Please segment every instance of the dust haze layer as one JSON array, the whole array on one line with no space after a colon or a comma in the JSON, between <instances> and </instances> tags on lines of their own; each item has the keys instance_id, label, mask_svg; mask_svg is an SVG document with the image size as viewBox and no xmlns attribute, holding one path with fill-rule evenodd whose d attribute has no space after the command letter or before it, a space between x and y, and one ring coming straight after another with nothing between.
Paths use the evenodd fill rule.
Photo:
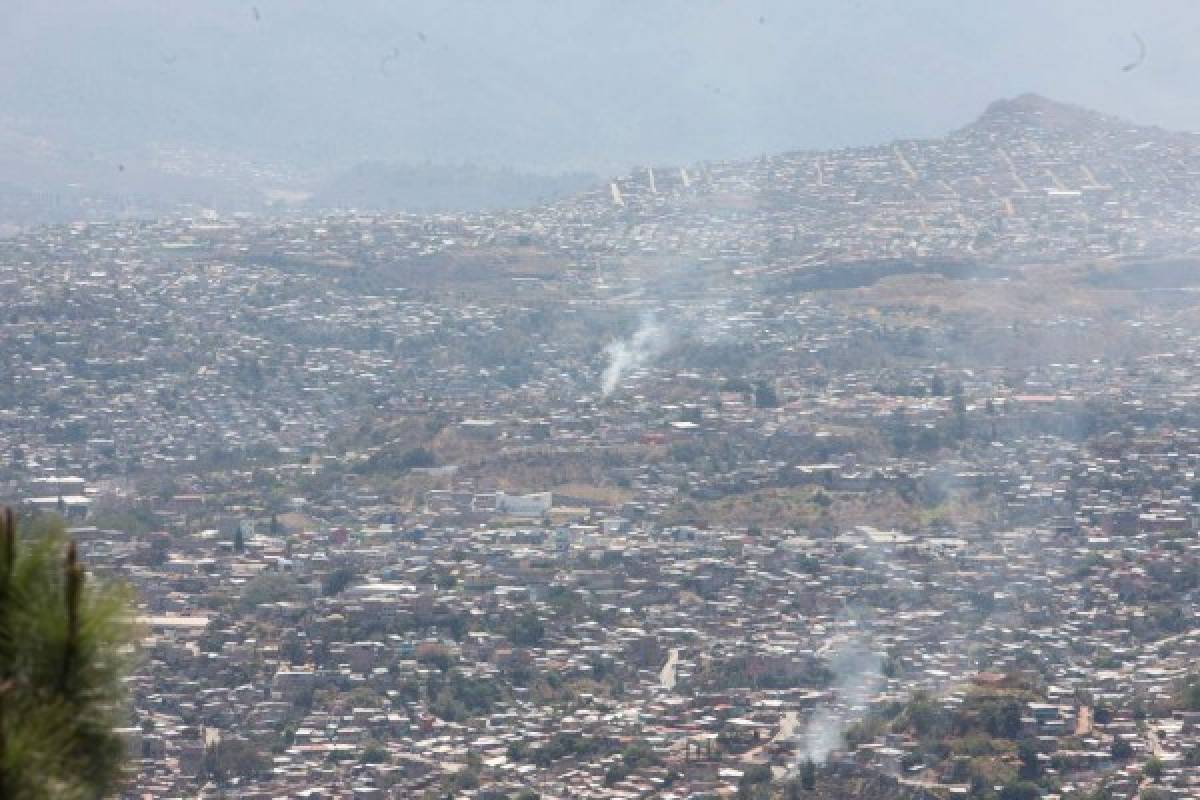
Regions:
<instances>
[{"instance_id":1,"label":"dust haze layer","mask_svg":"<svg viewBox=\"0 0 1200 800\"><path fill-rule=\"evenodd\" d=\"M464 195L494 205L546 196L544 181L562 173L615 174L635 165L741 158L793 149L819 149L940 135L976 115L994 98L1032 92L1173 129L1200 129L1200 107L1192 101L1200 54L1191 44L1200 28L1200 7L1182 0L1121 6L1078 2L969 5L937 0L912 3L670 2L616 6L603 2L406 3L364 2L349 8L306 0L231 0L182 6L140 0L82 1L65 4L11 3L0 31L0 177L11 190L47 193L64 218L76 213L68 185L77 183L112 196L134 213L186 202L227 206L251 187L260 192L314 196L367 161L396 165L474 165L537 173L508 196L492 197L486 181L471 185ZM1139 53L1138 38L1146 43L1145 61L1126 70Z\"/></svg>"}]
</instances>

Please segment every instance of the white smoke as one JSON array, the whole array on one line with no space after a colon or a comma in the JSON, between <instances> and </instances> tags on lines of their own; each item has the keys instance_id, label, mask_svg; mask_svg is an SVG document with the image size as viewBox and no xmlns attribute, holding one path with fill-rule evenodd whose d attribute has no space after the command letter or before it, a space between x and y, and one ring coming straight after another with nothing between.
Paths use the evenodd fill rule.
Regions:
<instances>
[{"instance_id":1,"label":"white smoke","mask_svg":"<svg viewBox=\"0 0 1200 800\"><path fill-rule=\"evenodd\" d=\"M669 341L668 330L650 316L642 320L637 330L628 338L615 340L607 345L604 350L608 361L602 376L602 391L604 396L608 396L616 389L623 377L631 371L645 366L660 356L666 350Z\"/></svg>"},{"instance_id":2,"label":"white smoke","mask_svg":"<svg viewBox=\"0 0 1200 800\"><path fill-rule=\"evenodd\" d=\"M855 638L837 648L829 665L834 674L833 699L816 707L808 719L801 743L800 759L822 764L831 752L842 746L844 734L850 725L864 717L869 703L883 685L885 679L882 672L883 660L881 655L873 651L865 640Z\"/></svg>"}]
</instances>

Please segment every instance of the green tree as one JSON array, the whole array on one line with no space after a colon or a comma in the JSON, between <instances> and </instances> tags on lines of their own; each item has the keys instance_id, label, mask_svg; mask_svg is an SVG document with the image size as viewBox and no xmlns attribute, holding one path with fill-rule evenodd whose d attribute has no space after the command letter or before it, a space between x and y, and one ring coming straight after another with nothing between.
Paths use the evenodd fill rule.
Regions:
<instances>
[{"instance_id":1,"label":"green tree","mask_svg":"<svg viewBox=\"0 0 1200 800\"><path fill-rule=\"evenodd\" d=\"M1185 710L1192 711L1200 711L1200 678L1193 678L1184 687L1179 699L1180 703Z\"/></svg>"},{"instance_id":2,"label":"green tree","mask_svg":"<svg viewBox=\"0 0 1200 800\"><path fill-rule=\"evenodd\" d=\"M1134 755L1134 751L1131 745L1123 739L1118 738L1114 738L1110 750L1112 759L1119 762L1128 760Z\"/></svg>"},{"instance_id":3,"label":"green tree","mask_svg":"<svg viewBox=\"0 0 1200 800\"><path fill-rule=\"evenodd\" d=\"M334 568L322 578L322 594L327 597L339 594L348 587L357 576L357 572L354 568L347 566Z\"/></svg>"},{"instance_id":4,"label":"green tree","mask_svg":"<svg viewBox=\"0 0 1200 800\"><path fill-rule=\"evenodd\" d=\"M545 635L545 625L534 610L530 609L520 614L512 623L506 632L510 641L519 646L526 647L535 647L540 645Z\"/></svg>"},{"instance_id":5,"label":"green tree","mask_svg":"<svg viewBox=\"0 0 1200 800\"><path fill-rule=\"evenodd\" d=\"M125 747L113 729L119 725L123 683L135 639L128 591L120 585L87 580L73 541L68 543L60 520L38 517L24 525L19 538L12 509L0 508L0 798L98 798L113 793L120 779Z\"/></svg>"},{"instance_id":6,"label":"green tree","mask_svg":"<svg viewBox=\"0 0 1200 800\"><path fill-rule=\"evenodd\" d=\"M1155 756L1147 761L1144 767L1144 771L1145 775L1155 782L1160 781L1164 773L1164 763Z\"/></svg>"},{"instance_id":7,"label":"green tree","mask_svg":"<svg viewBox=\"0 0 1200 800\"><path fill-rule=\"evenodd\" d=\"M1028 780L1035 780L1041 775L1041 770L1036 743L1028 738L1018 741L1018 755L1021 765L1019 772L1021 778Z\"/></svg>"},{"instance_id":8,"label":"green tree","mask_svg":"<svg viewBox=\"0 0 1200 800\"><path fill-rule=\"evenodd\" d=\"M756 408L775 408L779 406L779 401L777 392L774 386L770 383L766 381L760 381L754 385L754 403Z\"/></svg>"},{"instance_id":9,"label":"green tree","mask_svg":"<svg viewBox=\"0 0 1200 800\"><path fill-rule=\"evenodd\" d=\"M222 738L217 743L206 748L203 770L204 774L216 781L220 785L224 785L234 777L254 777L266 774L270 767L270 762L262 752L253 744L243 739L229 738Z\"/></svg>"},{"instance_id":10,"label":"green tree","mask_svg":"<svg viewBox=\"0 0 1200 800\"><path fill-rule=\"evenodd\" d=\"M999 795L1000 800L1036 800L1040 797L1041 793L1040 789L1037 784L1027 781L1016 781L1004 785Z\"/></svg>"},{"instance_id":11,"label":"green tree","mask_svg":"<svg viewBox=\"0 0 1200 800\"><path fill-rule=\"evenodd\" d=\"M303 593L295 578L289 574L278 572L262 572L251 579L244 585L238 602L242 611L247 612L253 611L258 605L297 600L300 599Z\"/></svg>"},{"instance_id":12,"label":"green tree","mask_svg":"<svg viewBox=\"0 0 1200 800\"><path fill-rule=\"evenodd\" d=\"M812 759L807 759L801 764L800 775L800 784L803 789L810 791L814 790L816 786L816 765Z\"/></svg>"},{"instance_id":13,"label":"green tree","mask_svg":"<svg viewBox=\"0 0 1200 800\"><path fill-rule=\"evenodd\" d=\"M769 766L764 764L755 764L747 767L739 781L737 796L740 798L745 797L753 797L758 795L758 787L768 785L771 779L771 771Z\"/></svg>"},{"instance_id":14,"label":"green tree","mask_svg":"<svg viewBox=\"0 0 1200 800\"><path fill-rule=\"evenodd\" d=\"M360 754L360 763L367 764L380 764L389 762L391 757L385 746L379 741L372 739L365 745Z\"/></svg>"}]
</instances>

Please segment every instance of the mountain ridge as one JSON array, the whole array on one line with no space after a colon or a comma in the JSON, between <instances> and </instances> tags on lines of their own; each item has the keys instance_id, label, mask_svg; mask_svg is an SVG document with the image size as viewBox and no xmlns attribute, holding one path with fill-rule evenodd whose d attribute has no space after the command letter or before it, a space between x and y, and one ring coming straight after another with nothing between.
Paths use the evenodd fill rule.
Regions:
<instances>
[{"instance_id":1,"label":"mountain ridge","mask_svg":"<svg viewBox=\"0 0 1200 800\"><path fill-rule=\"evenodd\" d=\"M597 176L584 173L537 174L504 168L492 168L473 165L406 164L372 160L362 162L320 183L304 206L312 209L353 208L365 210L401 210L411 212L486 211L550 203L586 189L600 181Z\"/></svg>"},{"instance_id":2,"label":"mountain ridge","mask_svg":"<svg viewBox=\"0 0 1200 800\"><path fill-rule=\"evenodd\" d=\"M317 212L351 209L424 213L500 211L570 202L574 192L608 192L608 185L631 181L632 172L605 179L581 173L542 175L501 168L363 161L324 178L298 175L284 177L286 170L263 170L250 163L229 165L201 152L202 158L189 158L185 151L174 164L160 156L82 154L56 146L52 140L25 134L4 135L6 128L0 125L0 137L19 145L2 159L13 166L0 190L0 224L32 225L66 221L76 215L97 219L127 216L159 216L211 207L220 212L273 213L290 210ZM809 151L785 150L759 158L774 164L796 157L830 157L843 152L880 153L982 135L997 140L1018 139L1036 130L1048 135L1095 141L1132 132L1173 147L1200 142L1196 135L1133 123L1118 117L1030 92L991 102L974 120L937 138L898 139L876 145ZM653 168L664 175L687 170L703 173L706 164L747 168L755 159L745 158ZM206 173L206 165L216 161L227 171L217 174ZM279 196L294 198L281 204Z\"/></svg>"}]
</instances>

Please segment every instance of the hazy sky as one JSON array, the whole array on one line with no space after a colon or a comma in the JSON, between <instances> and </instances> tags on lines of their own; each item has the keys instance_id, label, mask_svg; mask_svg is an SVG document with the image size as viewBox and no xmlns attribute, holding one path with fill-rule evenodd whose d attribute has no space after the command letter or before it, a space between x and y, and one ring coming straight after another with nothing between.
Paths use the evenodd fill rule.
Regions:
<instances>
[{"instance_id":1,"label":"hazy sky","mask_svg":"<svg viewBox=\"0 0 1200 800\"><path fill-rule=\"evenodd\" d=\"M993 99L1031 91L1169 128L1200 130L1200 2L1004 0L788 1L484 0L477 2L355 2L348 0L70 0L52 3L0 0L0 121L63 141L108 146L172 141L287 160L347 163L367 158L609 171L635 163L689 162L800 148L824 148L942 134L971 120ZM1136 70L1121 70L1139 54L1135 32L1147 45L1146 59Z\"/></svg>"}]
</instances>

